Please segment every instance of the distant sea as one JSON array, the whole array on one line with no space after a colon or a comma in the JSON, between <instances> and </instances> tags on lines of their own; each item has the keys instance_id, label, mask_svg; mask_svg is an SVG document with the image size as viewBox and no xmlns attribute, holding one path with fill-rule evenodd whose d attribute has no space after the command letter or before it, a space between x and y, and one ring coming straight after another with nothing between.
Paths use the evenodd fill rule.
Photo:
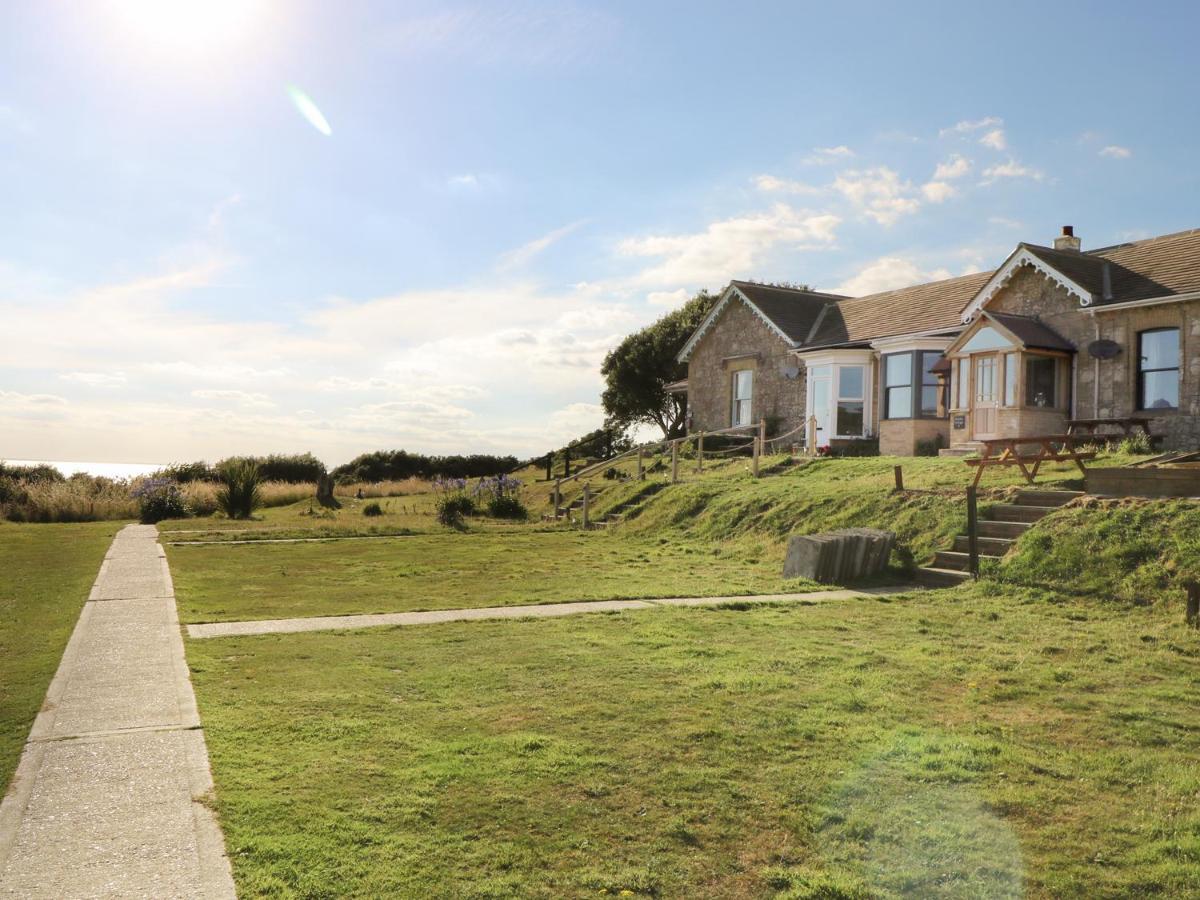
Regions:
<instances>
[{"instance_id":1,"label":"distant sea","mask_svg":"<svg viewBox=\"0 0 1200 900\"><path fill-rule=\"evenodd\" d=\"M45 460L2 459L5 463L16 466L49 465L57 468L66 477L81 471L90 475L112 478L131 478L150 473L164 467L164 464L136 463L121 463Z\"/></svg>"}]
</instances>

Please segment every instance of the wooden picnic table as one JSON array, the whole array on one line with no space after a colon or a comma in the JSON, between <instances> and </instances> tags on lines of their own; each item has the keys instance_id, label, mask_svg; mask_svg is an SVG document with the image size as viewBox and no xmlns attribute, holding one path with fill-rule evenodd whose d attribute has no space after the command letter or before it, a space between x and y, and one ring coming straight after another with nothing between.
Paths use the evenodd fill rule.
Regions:
<instances>
[{"instance_id":1,"label":"wooden picnic table","mask_svg":"<svg viewBox=\"0 0 1200 900\"><path fill-rule=\"evenodd\" d=\"M1068 434L994 438L978 440L985 446L979 458L965 459L966 465L977 467L972 485L976 488L985 469L994 466L1018 466L1027 482L1033 484L1042 462L1073 462L1086 475L1083 461L1094 458L1094 451L1079 451L1076 446L1083 436ZM1022 452L1021 446L1037 445L1036 452Z\"/></svg>"},{"instance_id":2,"label":"wooden picnic table","mask_svg":"<svg viewBox=\"0 0 1200 900\"><path fill-rule=\"evenodd\" d=\"M1130 417L1108 417L1106 418L1072 419L1068 421L1067 433L1072 436L1081 433L1090 435L1095 433L1096 429L1103 427L1110 427L1119 428L1124 435L1128 436L1136 429L1140 428L1147 436L1151 435L1149 422L1146 418Z\"/></svg>"}]
</instances>

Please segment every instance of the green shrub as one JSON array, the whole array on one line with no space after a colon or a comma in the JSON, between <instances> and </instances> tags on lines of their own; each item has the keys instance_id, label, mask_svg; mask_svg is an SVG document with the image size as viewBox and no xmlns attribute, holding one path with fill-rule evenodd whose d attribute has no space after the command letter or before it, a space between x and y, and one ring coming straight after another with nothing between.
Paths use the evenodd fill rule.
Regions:
<instances>
[{"instance_id":1,"label":"green shrub","mask_svg":"<svg viewBox=\"0 0 1200 900\"><path fill-rule=\"evenodd\" d=\"M139 483L130 493L139 502L140 520L143 524L153 524L166 519L188 517L190 511L178 484L170 479L160 478L147 478Z\"/></svg>"},{"instance_id":2,"label":"green shrub","mask_svg":"<svg viewBox=\"0 0 1200 900\"><path fill-rule=\"evenodd\" d=\"M522 521L528 519L528 510L520 499L513 495L500 495L489 498L487 505L487 513L494 518L518 520Z\"/></svg>"},{"instance_id":3,"label":"green shrub","mask_svg":"<svg viewBox=\"0 0 1200 900\"><path fill-rule=\"evenodd\" d=\"M384 510L378 502L372 502L365 505L363 509L363 515L369 517L376 517L384 514Z\"/></svg>"},{"instance_id":4,"label":"green shrub","mask_svg":"<svg viewBox=\"0 0 1200 900\"><path fill-rule=\"evenodd\" d=\"M218 474L222 486L218 489L216 499L219 509L231 519L249 519L263 501L260 485L260 471L257 463L252 459L235 459L224 461L218 468Z\"/></svg>"},{"instance_id":5,"label":"green shrub","mask_svg":"<svg viewBox=\"0 0 1200 900\"><path fill-rule=\"evenodd\" d=\"M476 513L476 507L472 498L463 494L443 494L436 500L436 511L438 521L445 526L460 529L464 526L464 517Z\"/></svg>"},{"instance_id":6,"label":"green shrub","mask_svg":"<svg viewBox=\"0 0 1200 900\"><path fill-rule=\"evenodd\" d=\"M1131 455L1142 455L1152 453L1151 439L1146 433L1138 432L1125 437L1118 445L1120 452Z\"/></svg>"}]
</instances>

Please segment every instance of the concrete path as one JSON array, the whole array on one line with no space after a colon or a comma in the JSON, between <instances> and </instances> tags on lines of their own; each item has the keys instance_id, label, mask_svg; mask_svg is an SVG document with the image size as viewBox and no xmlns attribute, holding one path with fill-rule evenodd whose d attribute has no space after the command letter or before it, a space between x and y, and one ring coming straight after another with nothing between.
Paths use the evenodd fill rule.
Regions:
<instances>
[{"instance_id":1,"label":"concrete path","mask_svg":"<svg viewBox=\"0 0 1200 900\"><path fill-rule=\"evenodd\" d=\"M420 625L462 621L496 619L546 618L588 613L649 609L659 606L715 606L732 602L743 603L817 602L906 593L917 588L900 587L859 590L833 590L796 594L785 594L639 600L590 601L483 608L474 608L379 614L311 617L188 625L187 630L190 638L206 638L332 630L401 625Z\"/></svg>"},{"instance_id":2,"label":"concrete path","mask_svg":"<svg viewBox=\"0 0 1200 900\"><path fill-rule=\"evenodd\" d=\"M0 805L0 895L25 898L140 897L234 898L235 894L221 833L211 812L200 802L212 787L207 752L186 664L170 575L154 526L130 525L119 532L106 557L35 722L9 792Z\"/></svg>"}]
</instances>

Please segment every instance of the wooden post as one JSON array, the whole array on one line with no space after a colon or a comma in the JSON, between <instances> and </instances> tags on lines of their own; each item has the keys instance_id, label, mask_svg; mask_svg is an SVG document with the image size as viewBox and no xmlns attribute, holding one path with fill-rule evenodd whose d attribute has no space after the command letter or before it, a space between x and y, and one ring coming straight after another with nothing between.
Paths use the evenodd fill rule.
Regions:
<instances>
[{"instance_id":1,"label":"wooden post","mask_svg":"<svg viewBox=\"0 0 1200 900\"><path fill-rule=\"evenodd\" d=\"M759 476L760 454L761 438L756 437L752 439L752 465L753 477L758 478Z\"/></svg>"},{"instance_id":2,"label":"wooden post","mask_svg":"<svg viewBox=\"0 0 1200 900\"><path fill-rule=\"evenodd\" d=\"M644 454L644 448L639 447L637 457L637 478L640 482L645 479Z\"/></svg>"},{"instance_id":3,"label":"wooden post","mask_svg":"<svg viewBox=\"0 0 1200 900\"><path fill-rule=\"evenodd\" d=\"M978 578L979 572L977 501L977 488L973 485L967 488L967 518L969 569L972 578Z\"/></svg>"},{"instance_id":4,"label":"wooden post","mask_svg":"<svg viewBox=\"0 0 1200 900\"><path fill-rule=\"evenodd\" d=\"M590 500L590 488L589 483L585 483L583 487L582 508L582 525L585 530L590 528L589 512Z\"/></svg>"},{"instance_id":5,"label":"wooden post","mask_svg":"<svg viewBox=\"0 0 1200 900\"><path fill-rule=\"evenodd\" d=\"M895 465L894 469L895 491L899 493L904 493L904 488L902 465Z\"/></svg>"},{"instance_id":6,"label":"wooden post","mask_svg":"<svg viewBox=\"0 0 1200 900\"><path fill-rule=\"evenodd\" d=\"M698 435L697 471L702 472L703 470L704 456L704 433L702 430Z\"/></svg>"},{"instance_id":7,"label":"wooden post","mask_svg":"<svg viewBox=\"0 0 1200 900\"><path fill-rule=\"evenodd\" d=\"M570 448L568 445L564 450L564 477L570 477Z\"/></svg>"},{"instance_id":8,"label":"wooden post","mask_svg":"<svg viewBox=\"0 0 1200 900\"><path fill-rule=\"evenodd\" d=\"M809 417L807 424L806 435L806 449L807 455L812 456L816 455L816 442L817 420L815 415Z\"/></svg>"},{"instance_id":9,"label":"wooden post","mask_svg":"<svg viewBox=\"0 0 1200 900\"><path fill-rule=\"evenodd\" d=\"M552 473L553 453L551 452L547 454L546 461L546 480L549 481L552 479Z\"/></svg>"},{"instance_id":10,"label":"wooden post","mask_svg":"<svg viewBox=\"0 0 1200 900\"><path fill-rule=\"evenodd\" d=\"M1200 582L1194 581L1185 582L1185 587L1187 592L1186 619L1187 624L1194 628L1200 628Z\"/></svg>"},{"instance_id":11,"label":"wooden post","mask_svg":"<svg viewBox=\"0 0 1200 900\"><path fill-rule=\"evenodd\" d=\"M676 440L671 442L671 478L672 484L678 484L678 452L679 442Z\"/></svg>"},{"instance_id":12,"label":"wooden post","mask_svg":"<svg viewBox=\"0 0 1200 900\"><path fill-rule=\"evenodd\" d=\"M766 430L766 424L765 419L760 419L758 431L758 439L765 452Z\"/></svg>"},{"instance_id":13,"label":"wooden post","mask_svg":"<svg viewBox=\"0 0 1200 900\"><path fill-rule=\"evenodd\" d=\"M561 479L555 482L553 497L554 503L554 515L557 520L559 515L561 506Z\"/></svg>"}]
</instances>

